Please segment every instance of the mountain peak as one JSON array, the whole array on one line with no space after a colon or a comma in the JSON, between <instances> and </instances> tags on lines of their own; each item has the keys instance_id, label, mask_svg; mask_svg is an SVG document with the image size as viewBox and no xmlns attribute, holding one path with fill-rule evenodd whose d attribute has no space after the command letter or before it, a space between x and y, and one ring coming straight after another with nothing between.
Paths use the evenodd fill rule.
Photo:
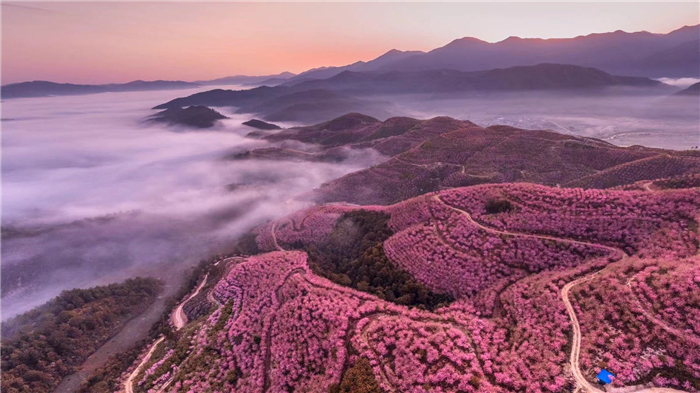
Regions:
<instances>
[{"instance_id":1,"label":"mountain peak","mask_svg":"<svg viewBox=\"0 0 700 393\"><path fill-rule=\"evenodd\" d=\"M473 44L488 44L488 42L482 40L474 37L463 37L454 40L444 47L460 45L458 46Z\"/></svg>"}]
</instances>

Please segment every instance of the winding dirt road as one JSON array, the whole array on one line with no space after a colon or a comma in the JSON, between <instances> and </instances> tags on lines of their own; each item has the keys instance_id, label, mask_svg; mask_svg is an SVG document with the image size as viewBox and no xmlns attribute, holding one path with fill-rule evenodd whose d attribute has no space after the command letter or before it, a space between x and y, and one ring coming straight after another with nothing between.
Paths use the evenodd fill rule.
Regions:
<instances>
[{"instance_id":1,"label":"winding dirt road","mask_svg":"<svg viewBox=\"0 0 700 393\"><path fill-rule=\"evenodd\" d=\"M279 251L285 251L278 243L276 235L276 230L277 222L274 222L271 227L271 234L275 248Z\"/></svg>"},{"instance_id":2,"label":"winding dirt road","mask_svg":"<svg viewBox=\"0 0 700 393\"><path fill-rule=\"evenodd\" d=\"M171 321L176 330L178 330L185 326L187 322L187 317L183 310L184 305L191 299L197 296L206 283L208 278L209 273L206 273L202 281L199 285L194 292L184 299L176 308L171 315Z\"/></svg>"},{"instance_id":3,"label":"winding dirt road","mask_svg":"<svg viewBox=\"0 0 700 393\"><path fill-rule=\"evenodd\" d=\"M580 370L579 360L581 341L581 332L579 322L572 304L569 298L569 292L574 286L592 279L604 269L595 272L575 280L567 284L562 288L561 295L570 319L574 336L573 338L572 347L570 358L571 371L576 381L580 388L587 392L602 393L606 392L591 384L583 375ZM648 387L650 388L642 387L640 389L628 390L635 393L685 393L685 391L670 388ZM614 388L610 391L614 392L616 389Z\"/></svg>"},{"instance_id":4,"label":"winding dirt road","mask_svg":"<svg viewBox=\"0 0 700 393\"><path fill-rule=\"evenodd\" d=\"M579 387L588 392L604 392L588 382L581 372L579 362L581 339L581 332L579 322L572 304L569 299L569 292L574 286L592 279L600 272L600 270L577 279L567 284L562 288L561 295L571 322L573 332L572 347L570 358L571 371Z\"/></svg>"},{"instance_id":5,"label":"winding dirt road","mask_svg":"<svg viewBox=\"0 0 700 393\"><path fill-rule=\"evenodd\" d=\"M171 314L171 321L176 330L178 330L185 326L187 322L187 317L183 311L183 307L189 300L198 295L206 283L208 278L209 273L206 273L203 279L194 292L185 298L176 308ZM129 393L134 393L133 386L134 380L144 366L150 359L157 346L166 338L162 335L154 342L147 353L136 368L132 372L124 383L124 392Z\"/></svg>"},{"instance_id":6,"label":"winding dirt road","mask_svg":"<svg viewBox=\"0 0 700 393\"><path fill-rule=\"evenodd\" d=\"M126 393L133 393L133 386L134 380L144 366L150 359L157 346L166 338L162 335L159 339L154 342L147 353L144 357L139 364L129 376L125 383L125 389L124 389Z\"/></svg>"},{"instance_id":7,"label":"winding dirt road","mask_svg":"<svg viewBox=\"0 0 700 393\"><path fill-rule=\"evenodd\" d=\"M203 288L208 278L209 273L207 273L202 282L194 293L181 302L177 309L173 313L171 317L182 313L177 325L173 320L173 325L178 329L182 327L186 324L186 317L182 311L182 307L191 299L196 296ZM213 264L216 266L223 261L225 268L222 278L226 278L234 265L231 261L239 260L240 261L246 259L241 257L230 257ZM156 393L163 393L173 382L175 377L173 374L161 387L156 390ZM207 294L208 301L219 307L223 305L213 296L214 292L212 288ZM192 354L190 353L182 362L179 367L188 362ZM182 324L178 326L181 322Z\"/></svg>"}]
</instances>

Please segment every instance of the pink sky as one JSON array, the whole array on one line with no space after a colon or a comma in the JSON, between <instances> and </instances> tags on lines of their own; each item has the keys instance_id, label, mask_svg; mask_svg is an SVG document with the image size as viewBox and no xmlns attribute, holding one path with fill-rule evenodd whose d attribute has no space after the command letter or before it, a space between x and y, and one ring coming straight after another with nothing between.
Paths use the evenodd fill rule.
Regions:
<instances>
[{"instance_id":1,"label":"pink sky","mask_svg":"<svg viewBox=\"0 0 700 393\"><path fill-rule=\"evenodd\" d=\"M286 71L299 72L315 67L347 64L360 60L370 60L393 48L404 50L429 50L446 44L456 38L471 36L493 42L512 36L549 38L566 37L617 30L665 33L681 27L700 23L700 7L697 2L675 3L444 3L438 4L416 3L131 3L81 2L74 3L2 2L2 84L33 80L81 83L125 82L137 79L201 80L239 74L258 75Z\"/></svg>"}]
</instances>

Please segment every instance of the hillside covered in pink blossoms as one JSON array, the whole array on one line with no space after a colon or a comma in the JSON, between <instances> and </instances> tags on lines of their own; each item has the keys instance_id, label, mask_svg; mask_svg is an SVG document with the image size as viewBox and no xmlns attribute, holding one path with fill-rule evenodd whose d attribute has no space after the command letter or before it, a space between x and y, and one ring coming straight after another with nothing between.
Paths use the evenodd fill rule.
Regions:
<instances>
[{"instance_id":1,"label":"hillside covered in pink blossoms","mask_svg":"<svg viewBox=\"0 0 700 393\"><path fill-rule=\"evenodd\" d=\"M560 188L526 183L479 185L429 193L391 205L328 204L315 206L258 227L251 233L257 253L243 258L224 259L226 273L207 295L213 310L157 345L154 354L135 375L135 392L564 392L602 390L594 377L603 368L616 374L612 386L643 392L700 391L700 261L697 217L700 213L700 192L691 178L681 181L659 181L609 189Z\"/></svg>"},{"instance_id":2,"label":"hillside covered in pink blossoms","mask_svg":"<svg viewBox=\"0 0 700 393\"><path fill-rule=\"evenodd\" d=\"M2 30L0 86L0 268L0 393L700 393L700 1L444 1L440 4L405 1L156 1L52 1L6 0L0 7Z\"/></svg>"}]
</instances>

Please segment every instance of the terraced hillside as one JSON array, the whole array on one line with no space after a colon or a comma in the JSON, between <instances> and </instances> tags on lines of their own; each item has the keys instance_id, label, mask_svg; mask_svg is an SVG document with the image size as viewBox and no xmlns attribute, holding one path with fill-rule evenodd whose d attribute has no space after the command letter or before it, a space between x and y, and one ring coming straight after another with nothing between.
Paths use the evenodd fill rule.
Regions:
<instances>
[{"instance_id":1,"label":"terraced hillside","mask_svg":"<svg viewBox=\"0 0 700 393\"><path fill-rule=\"evenodd\" d=\"M127 381L133 391L203 392L216 391L259 392L520 392L602 391L594 383L596 373L605 367L617 375L613 385L647 393L700 390L700 298L700 265L697 220L700 210L700 190L696 188L669 190L588 190L525 184L500 184L458 188L432 193L389 206L319 205L264 225L253 231L260 254L227 262L225 275L208 294L217 306L214 312L187 324L179 335L155 343L141 367ZM406 290L392 285L401 273L415 281L413 302L393 291Z\"/></svg>"}]
</instances>

